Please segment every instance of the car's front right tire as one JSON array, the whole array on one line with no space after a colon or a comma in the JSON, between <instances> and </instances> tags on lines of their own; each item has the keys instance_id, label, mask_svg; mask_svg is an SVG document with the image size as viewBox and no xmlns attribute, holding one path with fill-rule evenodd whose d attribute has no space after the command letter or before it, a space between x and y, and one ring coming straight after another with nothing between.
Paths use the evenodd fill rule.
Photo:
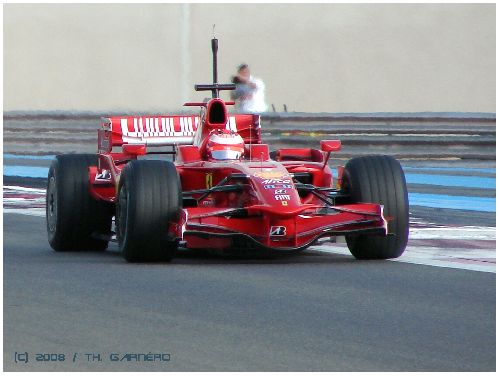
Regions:
<instances>
[{"instance_id":1,"label":"car's front right tire","mask_svg":"<svg viewBox=\"0 0 500 376\"><path fill-rule=\"evenodd\" d=\"M182 195L179 176L174 165L170 161L148 160L132 160L124 168L121 174L118 192L116 219L116 230L120 250L124 258L130 262L161 261L170 261L174 256L177 249L177 243L174 235L168 233L169 223L178 221L182 204Z\"/></svg>"}]
</instances>

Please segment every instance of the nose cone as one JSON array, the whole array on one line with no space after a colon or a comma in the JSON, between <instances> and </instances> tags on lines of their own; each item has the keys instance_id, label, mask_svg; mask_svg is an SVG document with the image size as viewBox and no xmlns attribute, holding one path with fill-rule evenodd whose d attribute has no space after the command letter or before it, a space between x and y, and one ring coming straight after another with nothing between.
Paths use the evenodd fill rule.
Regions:
<instances>
[{"instance_id":1,"label":"nose cone","mask_svg":"<svg viewBox=\"0 0 500 376\"><path fill-rule=\"evenodd\" d=\"M269 168L264 168L259 171L254 172L252 178L255 189L261 197L261 202L271 210L277 212L287 212L296 208L301 205L300 198L295 188L292 177L281 164L275 163L265 163L270 165Z\"/></svg>"}]
</instances>

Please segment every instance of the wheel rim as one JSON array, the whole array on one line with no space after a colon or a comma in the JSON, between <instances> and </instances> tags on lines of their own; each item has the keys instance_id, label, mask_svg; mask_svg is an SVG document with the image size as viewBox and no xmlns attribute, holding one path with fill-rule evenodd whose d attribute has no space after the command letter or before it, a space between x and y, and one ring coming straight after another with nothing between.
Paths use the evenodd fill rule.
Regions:
<instances>
[{"instance_id":1,"label":"wheel rim","mask_svg":"<svg viewBox=\"0 0 500 376\"><path fill-rule=\"evenodd\" d=\"M50 232L55 232L57 223L57 195L55 177L51 176L49 181L47 193L47 201L46 205L47 219L48 227Z\"/></svg>"}]
</instances>

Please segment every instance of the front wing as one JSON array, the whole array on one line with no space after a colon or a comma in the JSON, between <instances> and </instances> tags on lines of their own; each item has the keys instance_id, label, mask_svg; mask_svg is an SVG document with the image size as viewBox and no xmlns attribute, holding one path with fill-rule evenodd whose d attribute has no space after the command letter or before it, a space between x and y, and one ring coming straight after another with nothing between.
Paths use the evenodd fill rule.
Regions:
<instances>
[{"instance_id":1,"label":"front wing","mask_svg":"<svg viewBox=\"0 0 500 376\"><path fill-rule=\"evenodd\" d=\"M286 213L267 206L255 206L242 209L222 208L188 208L183 211L182 225L179 229L179 236L187 248L214 248L218 249L242 247L265 248L280 251L287 251L304 249L323 237L341 235L367 233L387 236L387 221L383 214L383 206L375 204L362 204L355 204L325 207L314 205L307 205L292 212Z\"/></svg>"}]
</instances>

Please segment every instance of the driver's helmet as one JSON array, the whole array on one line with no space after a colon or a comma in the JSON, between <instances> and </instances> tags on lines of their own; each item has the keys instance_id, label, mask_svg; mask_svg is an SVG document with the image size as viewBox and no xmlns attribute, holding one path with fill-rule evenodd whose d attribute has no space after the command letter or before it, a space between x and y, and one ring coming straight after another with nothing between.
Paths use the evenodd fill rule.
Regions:
<instances>
[{"instance_id":1,"label":"driver's helmet","mask_svg":"<svg viewBox=\"0 0 500 376\"><path fill-rule=\"evenodd\" d=\"M209 135L207 146L207 155L208 159L217 160L240 160L244 154L244 141L240 135L232 131L224 129L219 129L217 130L213 130Z\"/></svg>"}]
</instances>

